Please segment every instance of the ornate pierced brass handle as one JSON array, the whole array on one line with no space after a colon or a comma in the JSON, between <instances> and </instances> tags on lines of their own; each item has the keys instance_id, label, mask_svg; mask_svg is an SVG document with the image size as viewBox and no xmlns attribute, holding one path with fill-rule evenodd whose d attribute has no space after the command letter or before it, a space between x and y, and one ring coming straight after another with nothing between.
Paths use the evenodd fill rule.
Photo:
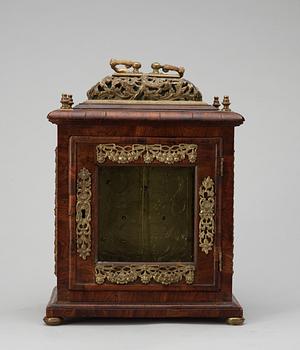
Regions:
<instances>
[{"instance_id":1,"label":"ornate pierced brass handle","mask_svg":"<svg viewBox=\"0 0 300 350\"><path fill-rule=\"evenodd\" d=\"M184 67L179 67L167 64L163 65L157 62L153 62L155 63L152 63L151 67L153 70L152 74L161 74L159 70L162 69L162 71L166 73L170 71L174 71L178 73L179 77L181 77L184 75L185 69Z\"/></svg>"},{"instance_id":2,"label":"ornate pierced brass handle","mask_svg":"<svg viewBox=\"0 0 300 350\"><path fill-rule=\"evenodd\" d=\"M110 65L113 70L118 73L140 73L139 70L141 67L141 63L139 62L127 60L121 60L111 59L110 61ZM118 68L119 65L125 66L125 68ZM128 70L131 68L133 68L132 72Z\"/></svg>"}]
</instances>

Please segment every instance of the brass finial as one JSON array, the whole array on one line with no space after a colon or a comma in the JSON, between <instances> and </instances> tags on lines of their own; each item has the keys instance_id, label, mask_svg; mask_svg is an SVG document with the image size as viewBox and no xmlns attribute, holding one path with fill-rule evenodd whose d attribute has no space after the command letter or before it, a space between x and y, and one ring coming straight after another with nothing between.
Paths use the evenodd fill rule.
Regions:
<instances>
[{"instance_id":1,"label":"brass finial","mask_svg":"<svg viewBox=\"0 0 300 350\"><path fill-rule=\"evenodd\" d=\"M220 105L219 98L218 96L214 96L213 105L215 108L219 109Z\"/></svg>"},{"instance_id":2,"label":"brass finial","mask_svg":"<svg viewBox=\"0 0 300 350\"><path fill-rule=\"evenodd\" d=\"M222 111L227 112L231 111L231 109L229 107L231 103L230 102L229 96L224 96L222 104L223 104L223 108Z\"/></svg>"},{"instance_id":3,"label":"brass finial","mask_svg":"<svg viewBox=\"0 0 300 350\"><path fill-rule=\"evenodd\" d=\"M61 102L61 109L72 109L73 101L72 95L64 94L62 94L60 102Z\"/></svg>"}]
</instances>

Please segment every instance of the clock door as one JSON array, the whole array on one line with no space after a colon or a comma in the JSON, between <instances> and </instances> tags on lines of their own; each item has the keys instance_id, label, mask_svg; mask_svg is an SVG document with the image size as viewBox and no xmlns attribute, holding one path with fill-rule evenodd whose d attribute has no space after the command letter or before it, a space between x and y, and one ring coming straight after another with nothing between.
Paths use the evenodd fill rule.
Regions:
<instances>
[{"instance_id":1,"label":"clock door","mask_svg":"<svg viewBox=\"0 0 300 350\"><path fill-rule=\"evenodd\" d=\"M192 139L167 139L143 138L135 139L84 137L72 137L70 147L72 156L71 163L71 178L70 187L77 196L71 196L71 211L76 212L70 226L73 248L78 254L71 254L72 264L70 287L77 289L87 289L112 290L118 286L122 285L123 290L146 290L150 286L156 290L167 290L187 291L196 287L199 290L217 290L219 286L219 263L220 244L218 215L221 192L218 170L221 148L220 138Z\"/></svg>"}]
</instances>

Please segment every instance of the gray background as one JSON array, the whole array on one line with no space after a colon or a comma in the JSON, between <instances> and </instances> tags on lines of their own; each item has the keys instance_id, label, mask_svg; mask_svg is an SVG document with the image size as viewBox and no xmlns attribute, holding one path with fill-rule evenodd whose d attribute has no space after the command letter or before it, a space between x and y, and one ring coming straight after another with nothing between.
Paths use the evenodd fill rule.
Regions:
<instances>
[{"instance_id":1,"label":"gray background","mask_svg":"<svg viewBox=\"0 0 300 350\"><path fill-rule=\"evenodd\" d=\"M1 54L0 74L1 84L1 168L0 337L1 349L60 349L65 346L81 349L93 346L103 349L164 349L203 348L216 349L221 347L233 349L295 349L300 346L299 325L300 310L299 293L299 177L300 173L299 158L299 67L300 1L135 1L1 1L0 22ZM54 149L56 141L56 129L46 119L47 113L59 106L61 92L72 93L76 103L84 100L86 91L101 78L110 73L108 62L111 57L141 60L146 71L153 61L186 66L186 79L190 79L201 89L205 100L211 102L214 95L230 95L233 110L245 115L247 123L236 129L235 204L235 262L234 291L244 307L247 324L241 328L207 322L100 322L80 323L58 327L45 327L42 322L45 307L55 282L53 270Z\"/></svg>"}]
</instances>

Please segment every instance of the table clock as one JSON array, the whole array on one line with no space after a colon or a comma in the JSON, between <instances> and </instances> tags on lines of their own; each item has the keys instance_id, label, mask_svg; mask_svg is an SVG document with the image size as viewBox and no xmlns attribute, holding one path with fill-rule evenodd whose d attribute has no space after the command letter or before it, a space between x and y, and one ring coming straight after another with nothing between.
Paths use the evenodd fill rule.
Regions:
<instances>
[{"instance_id":1,"label":"table clock","mask_svg":"<svg viewBox=\"0 0 300 350\"><path fill-rule=\"evenodd\" d=\"M154 62L149 73L142 73L140 62L111 59L110 65L114 72L87 90L87 100L73 107L72 95L62 94L61 108L48 114L48 120L57 125L55 218L55 268L57 282L46 310L45 324L54 325L80 318L219 318L232 325L241 325L244 321L242 308L232 294L233 250L234 128L243 123L244 117L231 111L229 96L223 96L222 107L217 96L211 105L203 101L202 94L194 84L183 78L185 68Z\"/></svg>"}]
</instances>

